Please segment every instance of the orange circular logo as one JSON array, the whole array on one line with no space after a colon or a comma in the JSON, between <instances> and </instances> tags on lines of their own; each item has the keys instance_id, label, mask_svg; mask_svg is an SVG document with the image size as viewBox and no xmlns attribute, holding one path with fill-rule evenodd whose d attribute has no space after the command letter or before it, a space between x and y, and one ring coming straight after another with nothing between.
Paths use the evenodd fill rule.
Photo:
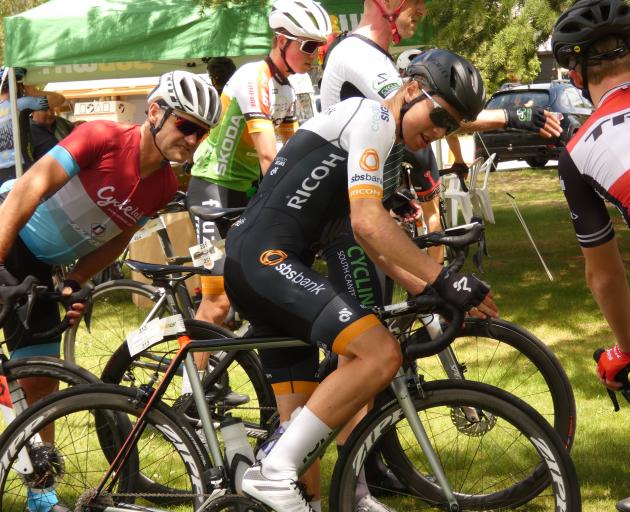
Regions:
<instances>
[{"instance_id":1,"label":"orange circular logo","mask_svg":"<svg viewBox=\"0 0 630 512\"><path fill-rule=\"evenodd\" d=\"M260 257L260 261L263 265L268 266L274 266L282 262L287 259L288 255L284 251L278 250L268 250L262 253Z\"/></svg>"},{"instance_id":2,"label":"orange circular logo","mask_svg":"<svg viewBox=\"0 0 630 512\"><path fill-rule=\"evenodd\" d=\"M360 166L363 170L373 172L378 170L380 166L379 156L376 150L370 148L365 150L361 156L359 163Z\"/></svg>"}]
</instances>

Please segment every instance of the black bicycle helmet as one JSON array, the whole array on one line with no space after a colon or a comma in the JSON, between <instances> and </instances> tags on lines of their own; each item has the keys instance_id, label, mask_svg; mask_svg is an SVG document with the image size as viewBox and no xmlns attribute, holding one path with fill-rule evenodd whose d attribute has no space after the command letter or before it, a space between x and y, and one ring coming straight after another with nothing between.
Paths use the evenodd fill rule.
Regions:
<instances>
[{"instance_id":1,"label":"black bicycle helmet","mask_svg":"<svg viewBox=\"0 0 630 512\"><path fill-rule=\"evenodd\" d=\"M214 86L222 89L232 75L233 75L237 68L232 59L225 57L215 57L208 60L207 67L208 74L212 81Z\"/></svg>"},{"instance_id":2,"label":"black bicycle helmet","mask_svg":"<svg viewBox=\"0 0 630 512\"><path fill-rule=\"evenodd\" d=\"M437 94L453 107L465 120L474 120L483 108L485 101L485 90L482 78L478 70L466 59L452 52L441 49L430 49L423 52L411 61L406 71L408 77L418 80L425 90Z\"/></svg>"},{"instance_id":3,"label":"black bicycle helmet","mask_svg":"<svg viewBox=\"0 0 630 512\"><path fill-rule=\"evenodd\" d=\"M626 47L630 38L630 4L623 0L579 0L564 12L557 20L552 33L552 51L557 62L563 67L568 68L572 59L579 60L586 56L589 48L596 41L607 36L618 35L626 40ZM615 58L612 53L609 58ZM588 54L589 59L594 57Z\"/></svg>"}]
</instances>

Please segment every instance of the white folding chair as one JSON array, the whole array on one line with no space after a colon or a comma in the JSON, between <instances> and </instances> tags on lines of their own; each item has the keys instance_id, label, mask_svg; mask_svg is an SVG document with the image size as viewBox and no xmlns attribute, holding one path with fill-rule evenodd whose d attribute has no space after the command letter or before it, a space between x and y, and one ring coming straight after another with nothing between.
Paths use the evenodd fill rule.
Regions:
<instances>
[{"instance_id":1,"label":"white folding chair","mask_svg":"<svg viewBox=\"0 0 630 512\"><path fill-rule=\"evenodd\" d=\"M474 182L471 174L471 184L469 189L474 213L482 215L484 219L491 223L495 224L495 219L489 197L488 183L489 177L496 155L494 152L479 168L475 175ZM483 179L482 185L478 186L479 179Z\"/></svg>"},{"instance_id":2,"label":"white folding chair","mask_svg":"<svg viewBox=\"0 0 630 512\"><path fill-rule=\"evenodd\" d=\"M465 223L469 223L473 214L473 205L471 199L471 195L470 187L468 192L462 190L459 179L456 175L447 175L448 184L444 193L444 197L448 202L448 209L451 219L451 226L458 226L458 214L461 209ZM474 180L476 175L483 161L483 157L478 157L469 168L469 179L471 184Z\"/></svg>"}]
</instances>

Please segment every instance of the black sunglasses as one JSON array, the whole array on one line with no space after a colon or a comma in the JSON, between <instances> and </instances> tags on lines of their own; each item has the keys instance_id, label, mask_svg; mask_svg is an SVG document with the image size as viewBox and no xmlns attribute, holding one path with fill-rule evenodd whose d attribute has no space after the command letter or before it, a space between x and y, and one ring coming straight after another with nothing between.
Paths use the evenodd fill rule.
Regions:
<instances>
[{"instance_id":1,"label":"black sunglasses","mask_svg":"<svg viewBox=\"0 0 630 512\"><path fill-rule=\"evenodd\" d=\"M290 40L296 41L300 43L300 51L307 54L313 54L320 47L324 44L323 42L311 40L304 40L291 36L284 34L280 34Z\"/></svg>"},{"instance_id":2,"label":"black sunglasses","mask_svg":"<svg viewBox=\"0 0 630 512\"><path fill-rule=\"evenodd\" d=\"M432 102L434 108L431 111L429 115L432 122L438 127L446 130L446 136L450 135L461 128L460 123L443 107L428 93L423 89L421 89L422 93Z\"/></svg>"},{"instance_id":3,"label":"black sunglasses","mask_svg":"<svg viewBox=\"0 0 630 512\"><path fill-rule=\"evenodd\" d=\"M175 118L175 127L185 136L189 136L195 134L198 141L202 138L208 133L209 129L191 121L182 117L181 117L174 112L170 112L170 115Z\"/></svg>"}]
</instances>

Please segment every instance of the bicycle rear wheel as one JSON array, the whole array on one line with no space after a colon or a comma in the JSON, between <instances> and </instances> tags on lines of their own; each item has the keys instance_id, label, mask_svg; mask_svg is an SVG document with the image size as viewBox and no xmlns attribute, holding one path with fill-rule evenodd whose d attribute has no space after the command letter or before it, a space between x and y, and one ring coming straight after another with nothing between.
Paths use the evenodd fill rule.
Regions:
<instances>
[{"instance_id":1,"label":"bicycle rear wheel","mask_svg":"<svg viewBox=\"0 0 630 512\"><path fill-rule=\"evenodd\" d=\"M40 402L15 420L0 438L0 480L1 512L23 511L26 505L27 481L55 488L59 501L73 510L88 499L89 494L95 490L109 465L108 454L117 452L143 408L133 390L104 384L77 386L55 394ZM207 494L203 475L208 463L207 457L200 448L200 442L190 427L179 423L175 414L162 403L158 403L147 415L147 425L128 461L118 475L118 479L109 496L100 498L99 504L142 504L153 497L137 489L136 480L139 473L149 474L166 488L172 490L169 496L161 496L161 503L181 510L182 505L198 508ZM32 460L37 462L35 471L26 474L20 473L18 455L22 448L26 448ZM39 442L37 431L54 423L56 439L52 445Z\"/></svg>"},{"instance_id":2,"label":"bicycle rear wheel","mask_svg":"<svg viewBox=\"0 0 630 512\"><path fill-rule=\"evenodd\" d=\"M264 439L277 427L277 414L274 394L264 374L264 369L255 351L239 351L217 386L210 387L204 377L206 396L215 420L220 422L227 414L242 418L249 435L258 440ZM101 376L104 382L136 387L147 382L154 372L163 373L170 362L171 355L178 349L176 336L171 336L146 351L131 357L126 344L121 345L112 356ZM186 332L192 339L205 340L234 337L233 333L216 325L196 320L185 320ZM181 386L182 368L179 368L163 399L164 402L187 414L196 412L187 409L181 398ZM230 398L221 392L229 390L245 397L247 401L239 404L230 402ZM214 354L214 364L221 355ZM188 398L187 403L192 405L192 399Z\"/></svg>"},{"instance_id":3,"label":"bicycle rear wheel","mask_svg":"<svg viewBox=\"0 0 630 512\"><path fill-rule=\"evenodd\" d=\"M527 404L499 389L481 383L448 380L426 383L421 397L414 389L411 393L416 410L455 494L461 510L491 510L521 506L528 502L527 510L581 510L581 501L576 473L568 454L552 427ZM433 508L449 509L423 451L416 440L396 399L390 395L390 399L378 406L355 428L335 468L331 485L331 510L352 510L357 475L368 454L383 436L393 433L400 441L404 455L396 461L397 473L411 491L404 495L389 494L378 498L395 510L413 510ZM477 418L470 417L468 410L476 411Z\"/></svg>"},{"instance_id":4,"label":"bicycle rear wheel","mask_svg":"<svg viewBox=\"0 0 630 512\"><path fill-rule=\"evenodd\" d=\"M100 376L107 362L116 349L126 340L127 333L138 328L150 314L152 319L176 314L161 297L159 288L137 281L121 279L102 283L95 287L93 295L93 306L90 332L88 332L84 322L75 325L64 334L63 343L63 358L87 369L96 375Z\"/></svg>"}]
</instances>

